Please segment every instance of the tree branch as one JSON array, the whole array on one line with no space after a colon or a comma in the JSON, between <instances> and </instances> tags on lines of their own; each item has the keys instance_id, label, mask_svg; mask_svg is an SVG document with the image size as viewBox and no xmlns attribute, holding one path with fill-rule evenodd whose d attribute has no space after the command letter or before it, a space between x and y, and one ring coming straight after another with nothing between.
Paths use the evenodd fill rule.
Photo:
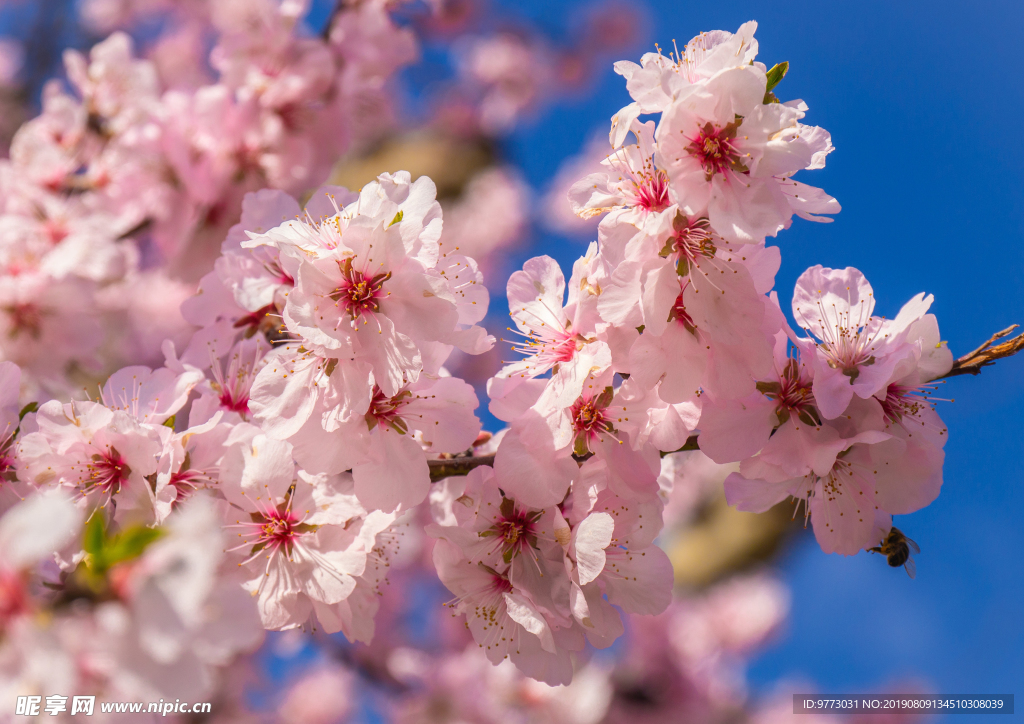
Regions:
<instances>
[{"instance_id":1,"label":"tree branch","mask_svg":"<svg viewBox=\"0 0 1024 724\"><path fill-rule=\"evenodd\" d=\"M998 344L993 343L1010 335L1019 326L1015 324L995 334L978 348L956 360L949 372L936 379L943 379L965 374L978 375L983 367L993 364L996 360L1012 356L1024 350L1024 333ZM448 477L467 475L471 470L481 466L494 466L494 453L485 455L460 457L434 460L428 460L431 481L436 482ZM677 452L699 450L697 435L691 435L683 446L677 450L661 453L662 457ZM572 456L580 465L593 454L582 456Z\"/></svg>"},{"instance_id":2,"label":"tree branch","mask_svg":"<svg viewBox=\"0 0 1024 724\"><path fill-rule=\"evenodd\" d=\"M998 344L993 343L1009 335L1020 326L1015 324L994 334L990 339L973 351L957 359L949 372L936 379L944 379L966 374L978 375L983 367L993 364L996 360L1012 356L1024 349L1024 333Z\"/></svg>"},{"instance_id":3,"label":"tree branch","mask_svg":"<svg viewBox=\"0 0 1024 724\"><path fill-rule=\"evenodd\" d=\"M427 460L430 471L431 482L436 482L448 477L467 475L471 470L481 466L493 466L495 455L493 454L433 460ZM678 452L698 450L698 436L696 434L690 436L685 444L677 450L660 453L662 457ZM593 453L583 456L572 456L580 465L591 457Z\"/></svg>"}]
</instances>

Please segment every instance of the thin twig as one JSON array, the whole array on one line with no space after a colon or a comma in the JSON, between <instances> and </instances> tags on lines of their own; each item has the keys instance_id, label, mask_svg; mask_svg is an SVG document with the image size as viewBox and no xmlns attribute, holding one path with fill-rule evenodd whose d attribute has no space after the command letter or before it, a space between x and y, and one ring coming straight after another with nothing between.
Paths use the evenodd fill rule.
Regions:
<instances>
[{"instance_id":1,"label":"thin twig","mask_svg":"<svg viewBox=\"0 0 1024 724\"><path fill-rule=\"evenodd\" d=\"M495 456L493 453L486 455L435 460L428 460L430 471L431 481L436 482L448 477L467 475L471 470L481 466L493 466ZM661 453L662 457L678 452L698 450L698 435L692 435L682 447L677 450ZM593 453L582 456L572 456L581 466Z\"/></svg>"},{"instance_id":2,"label":"thin twig","mask_svg":"<svg viewBox=\"0 0 1024 724\"><path fill-rule=\"evenodd\" d=\"M1020 326L1015 324L994 334L990 339L973 351L957 359L949 372L936 379L943 379L966 374L976 375L980 373L982 368L991 365L997 360L1015 355L1024 349L1024 333L999 344L993 344L1009 335Z\"/></svg>"},{"instance_id":3,"label":"thin twig","mask_svg":"<svg viewBox=\"0 0 1024 724\"><path fill-rule=\"evenodd\" d=\"M956 360L949 372L936 379L942 379L965 374L978 375L983 367L993 364L996 360L1012 356L1024 350L1024 333L999 344L994 343L1010 335L1019 326L1015 324L995 334L978 348ZM428 461L432 483L448 477L467 475L471 470L481 466L494 466L494 454L472 456ZM683 446L677 450L661 453L662 457L677 452L699 450L697 435L691 435ZM580 465L593 454L582 456L572 456Z\"/></svg>"}]
</instances>

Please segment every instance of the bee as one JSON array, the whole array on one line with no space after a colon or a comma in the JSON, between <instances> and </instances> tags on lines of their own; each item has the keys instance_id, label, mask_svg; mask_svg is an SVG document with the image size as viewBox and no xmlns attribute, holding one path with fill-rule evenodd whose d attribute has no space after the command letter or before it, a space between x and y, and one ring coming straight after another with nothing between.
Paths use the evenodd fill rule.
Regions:
<instances>
[{"instance_id":1,"label":"bee","mask_svg":"<svg viewBox=\"0 0 1024 724\"><path fill-rule=\"evenodd\" d=\"M904 566L909 576L913 579L916 573L916 567L911 553L920 553L920 547L896 527L892 527L890 531L880 546L872 547L867 550L885 555L889 566L894 567Z\"/></svg>"}]
</instances>

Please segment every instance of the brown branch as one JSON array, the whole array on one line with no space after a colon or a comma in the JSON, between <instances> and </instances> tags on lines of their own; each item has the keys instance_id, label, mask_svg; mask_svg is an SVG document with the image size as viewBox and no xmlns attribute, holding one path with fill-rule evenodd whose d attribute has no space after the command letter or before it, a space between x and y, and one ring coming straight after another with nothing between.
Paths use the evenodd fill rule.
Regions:
<instances>
[{"instance_id":1,"label":"brown branch","mask_svg":"<svg viewBox=\"0 0 1024 724\"><path fill-rule=\"evenodd\" d=\"M495 455L491 454L472 457L465 457L435 460L428 460L431 482L436 482L448 477L461 476L467 475L474 469L481 466L493 466Z\"/></svg>"},{"instance_id":2,"label":"brown branch","mask_svg":"<svg viewBox=\"0 0 1024 724\"><path fill-rule=\"evenodd\" d=\"M943 379L965 374L978 375L981 369L992 364L997 360L1012 356L1024 350L1024 333L998 344L994 343L1008 336L1019 327L1015 324L995 334L978 348L956 360L949 372L936 379ZM494 453L489 455L462 457L428 461L432 483L448 477L467 475L473 469L480 466L494 466ZM698 435L691 435L683 446L678 450L660 453L662 457L675 452L698 450ZM581 464L592 455L573 456L576 461Z\"/></svg>"},{"instance_id":3,"label":"brown branch","mask_svg":"<svg viewBox=\"0 0 1024 724\"><path fill-rule=\"evenodd\" d=\"M1020 326L1015 324L994 334L990 339L973 351L957 359L949 372L936 379L943 379L966 374L976 375L980 373L982 368L991 365L997 360L1014 355L1024 350L1024 333L998 344L993 343L1008 336Z\"/></svg>"},{"instance_id":4,"label":"brown branch","mask_svg":"<svg viewBox=\"0 0 1024 724\"><path fill-rule=\"evenodd\" d=\"M493 453L486 455L435 460L428 460L431 481L436 482L448 477L464 476L477 467L484 466L493 466L495 456ZM677 450L660 453L662 457L678 452L698 450L698 435L691 435L683 446ZM572 456L580 465L592 455L592 453L584 456Z\"/></svg>"}]
</instances>

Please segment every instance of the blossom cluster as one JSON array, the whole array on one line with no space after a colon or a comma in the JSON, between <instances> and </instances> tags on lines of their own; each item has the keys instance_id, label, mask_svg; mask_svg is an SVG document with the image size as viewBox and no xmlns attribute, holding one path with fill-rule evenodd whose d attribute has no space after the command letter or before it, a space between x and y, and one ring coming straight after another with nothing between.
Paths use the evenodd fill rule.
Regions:
<instances>
[{"instance_id":1,"label":"blossom cluster","mask_svg":"<svg viewBox=\"0 0 1024 724\"><path fill-rule=\"evenodd\" d=\"M440 682L485 657L502 676L567 686L577 674L608 682L581 662L589 649L608 649L627 629L622 613L669 618L680 632L661 654L673 683L728 675L718 655L765 636L778 620L710 602L672 613L674 570L658 536L702 491L670 492L687 464L672 454L695 449L729 470L723 494L739 510L761 512L795 498L824 551L851 555L880 545L892 528L892 516L920 510L939 495L946 430L929 395L953 364L923 293L889 319L875 315L873 291L859 270L812 267L797 280L790 325L773 289L782 256L765 242L799 218L827 223L839 203L793 175L823 167L832 147L828 131L801 123L809 108L775 96L788 66L760 64L754 24L696 36L680 51L615 64L633 100L612 118L608 158L569 190L569 205L579 217L601 217L595 240L566 277L552 257L532 257L507 282L515 354L487 383L490 413L508 426L494 435L481 431L476 390L444 367L454 355L485 355L496 342L483 326L490 298L477 262L451 240L493 216L465 210L454 234L445 231L435 182L405 171L383 173L357 191L323 185L299 204L349 142L353 105L411 55L411 41L375 2L343 4L321 39L295 33L302 3L213 3L208 20L222 30L210 61L221 76L214 86L157 77L157 62L135 60L127 35L114 34L85 58L69 53L67 64L78 98L49 87L42 116L22 128L0 173L0 321L0 611L0 666L33 672L44 664L22 661L29 639L67 664L71 677L95 676L115 691L154 692L165 666L189 669L194 692L208 690L211 670L270 630L313 629L368 644L374 638L382 588L406 530L430 536L423 553L453 597L446 606L477 648L434 674L413 662L393 675ZM84 399L67 391L125 356L150 363L123 366ZM513 183L499 180L478 198L506 198ZM760 602L777 614L784 597L769 586ZM463 473L432 483L432 471L460 464ZM144 317L148 336L135 335L124 314ZM44 536L26 529L38 517L54 522ZM118 650L85 666L78 653ZM127 353L111 333L148 348ZM153 296L154 314L126 289ZM58 398L19 407L49 388ZM191 297L182 279L199 279Z\"/></svg>"},{"instance_id":2,"label":"blossom cluster","mask_svg":"<svg viewBox=\"0 0 1024 724\"><path fill-rule=\"evenodd\" d=\"M802 502L823 551L850 554L879 545L892 527L891 515L912 512L930 503L940 491L945 429L928 400L929 383L953 365L924 293L912 299L892 321L875 316L872 289L859 271L810 268L797 282L792 313L807 337L791 329L772 289L781 254L764 242L800 218L825 222L840 206L824 192L792 178L798 171L822 168L832 147L828 131L801 123L808 109L802 101L780 102L773 92L788 66L767 67L756 61L755 22L736 31L701 34L672 56L648 53L640 63L616 63L634 101L612 118L611 151L600 170L578 181L569 191L570 204L583 217L603 214L597 240L575 264L568 284L553 258L534 257L509 279L507 294L522 360L507 364L488 384L491 412L510 426L498 442L492 470L449 485L437 511L435 563L477 641L495 662L508 655L525 673L550 683L566 683L571 675L569 651L610 645L623 629L616 610L657 614L670 602L671 567L653 542L661 528L660 456L682 448L695 433L701 450L717 463L740 463L725 482L726 497L738 509L762 512L790 497Z\"/></svg>"},{"instance_id":3,"label":"blossom cluster","mask_svg":"<svg viewBox=\"0 0 1024 724\"><path fill-rule=\"evenodd\" d=\"M0 357L20 364L37 388L63 395L126 364L157 363L164 338L186 341L191 330L177 310L216 257L219 243L236 219L244 194L269 186L300 194L323 180L337 159L359 136L360 109L384 101L383 82L398 68L414 59L417 45L409 32L396 27L379 3L355 3L335 15L326 38L305 35L298 24L306 9L304 2L214 0L209 3L180 3L194 46L182 45L182 33L163 38L147 59L137 57L131 36L117 31L84 54L69 49L64 56L69 88L54 79L43 89L42 114L22 125L13 138L8 159L0 161ZM206 68L202 51L209 35L215 40Z\"/></svg>"},{"instance_id":4,"label":"blossom cluster","mask_svg":"<svg viewBox=\"0 0 1024 724\"><path fill-rule=\"evenodd\" d=\"M401 541L399 516L425 499L430 485L427 457L469 450L481 432L472 387L446 373L441 364L455 345L470 354L487 350L494 341L476 323L486 313L487 295L471 258L442 251L440 211L430 179L386 174L354 195L341 188L322 189L300 216L298 204L282 190L247 195L240 224L232 228L214 271L203 278L199 294L184 305L183 314L200 327L180 355L172 341L165 342L165 367L124 367L106 381L95 399L47 402L18 411L20 371L12 362L0 363L3 388L3 506L24 517L41 495L59 496L63 514L122 531L172 529L190 515L200 515L237 569L231 580L266 629L314 626L368 643L373 636L379 588ZM81 541L70 534L30 563L56 552L65 571L59 588L69 588L69 572L82 560ZM218 558L211 550L208 563L215 569Z\"/></svg>"},{"instance_id":5,"label":"blossom cluster","mask_svg":"<svg viewBox=\"0 0 1024 724\"><path fill-rule=\"evenodd\" d=\"M201 495L158 528L128 527L109 537L99 516L88 520L64 490L48 490L29 499L0 516L0 602L0 684L5 695L87 691L106 699L201 698L211 690L216 671L258 644L264 638L259 616L222 550L227 538L211 500Z\"/></svg>"}]
</instances>

